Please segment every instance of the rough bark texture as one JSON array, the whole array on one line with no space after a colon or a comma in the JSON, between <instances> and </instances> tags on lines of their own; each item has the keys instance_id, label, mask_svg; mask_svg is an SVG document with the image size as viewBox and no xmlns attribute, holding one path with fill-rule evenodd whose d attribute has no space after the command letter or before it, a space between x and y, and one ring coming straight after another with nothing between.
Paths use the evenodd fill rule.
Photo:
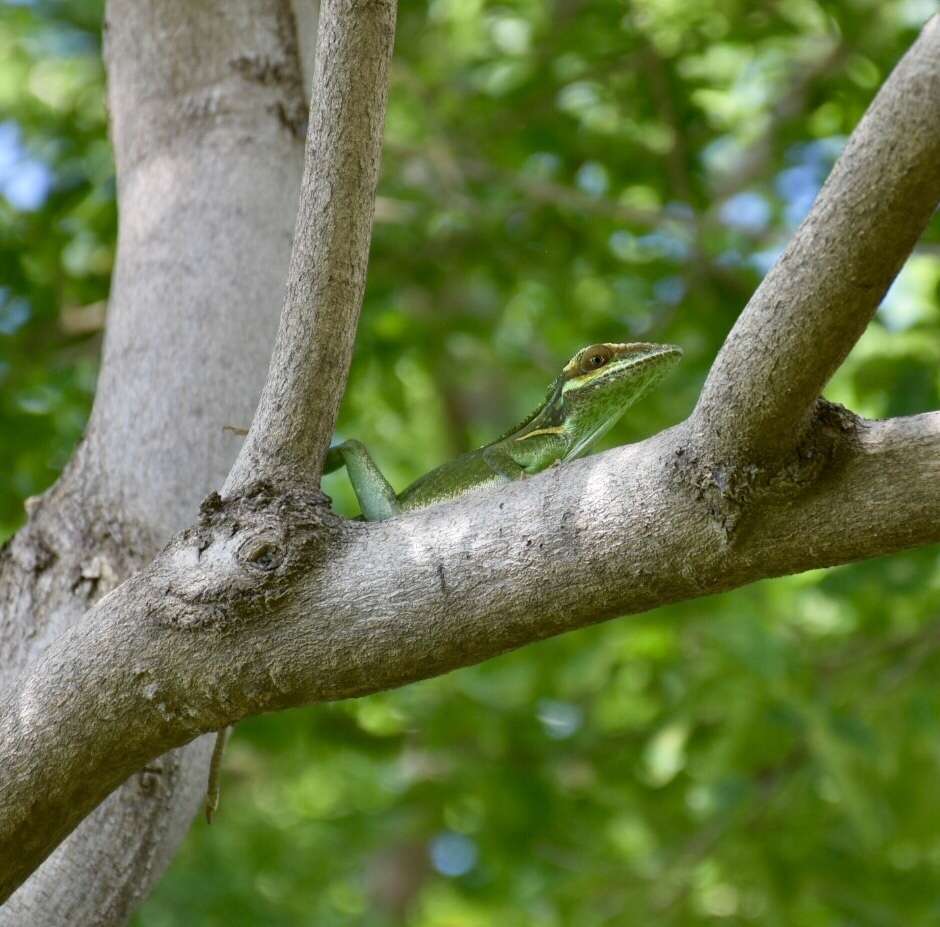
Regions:
<instances>
[{"instance_id":1,"label":"rough bark texture","mask_svg":"<svg viewBox=\"0 0 940 927\"><path fill-rule=\"evenodd\" d=\"M210 496L198 525L176 538L149 567L102 600L88 617L50 646L41 664L19 683L0 714L0 744L30 744L30 749L2 750L9 777L0 814L0 852L15 844L20 855L10 879L23 872L126 775L158 753L252 713L383 690L488 658L514 647L610 617L741 585L758 579L838 563L940 539L940 412L909 419L870 424L841 413L818 424L833 451L805 487L789 482L755 508L729 546L707 507L676 474L689 447L689 425L476 498L371 525L345 522L331 514L319 493L286 493L261 483L229 501Z\"/></svg>"},{"instance_id":2,"label":"rough bark texture","mask_svg":"<svg viewBox=\"0 0 940 927\"><path fill-rule=\"evenodd\" d=\"M250 420L263 384L275 331L299 183L306 107L289 3L206 2L110 0L106 34L110 110L120 198L120 235L99 391L86 439L56 487L29 505L31 519L0 559L0 686L32 662L95 601L145 564L166 540L192 520L201 499L224 479L239 446L220 426ZM122 924L164 869L186 831L205 787L207 742L149 762L76 830L0 911L1 925Z\"/></svg>"},{"instance_id":3,"label":"rough bark texture","mask_svg":"<svg viewBox=\"0 0 940 927\"><path fill-rule=\"evenodd\" d=\"M940 413L872 423L816 398L821 385L851 346L940 195L940 26L935 19L886 83L781 264L753 298L720 355L697 410L688 421L647 441L542 474L525 482L378 524L347 523L332 514L308 475L316 472L339 398L361 294L371 208L386 71L367 52L389 53L392 5L337 0L326 7L318 92L346 94L347 106L323 105L310 148L290 285L264 400L223 497L209 495L195 524L176 536L148 566L99 600L83 620L47 636L40 659L28 658L0 695L0 860L0 899L10 893L107 793L153 757L252 713L376 691L472 663L537 639L612 617L786 573L853 560L940 540ZM53 494L7 556L4 569L42 577L60 562L43 551L40 519L48 506L50 526L69 506ZM103 498L130 512L112 546L153 546L153 529L122 484ZM152 433L115 408L111 416L97 410L85 454L99 454L95 428L112 428L117 441L155 447ZM72 573L73 580L112 588L134 564L119 562L110 574L100 563ZM353 134L367 147L340 166ZM127 479L126 447L108 463ZM162 486L180 491L161 468ZM203 474L221 484L221 467ZM75 484L93 493L98 483Z\"/></svg>"},{"instance_id":4,"label":"rough bark texture","mask_svg":"<svg viewBox=\"0 0 940 927\"><path fill-rule=\"evenodd\" d=\"M227 494L243 488L259 473L287 482L317 484L348 373L364 291L379 168L396 13L395 0L326 0L320 26L314 83L317 89L311 116L294 247L287 279L287 292L271 366L258 411L238 459L225 485Z\"/></svg>"}]
</instances>

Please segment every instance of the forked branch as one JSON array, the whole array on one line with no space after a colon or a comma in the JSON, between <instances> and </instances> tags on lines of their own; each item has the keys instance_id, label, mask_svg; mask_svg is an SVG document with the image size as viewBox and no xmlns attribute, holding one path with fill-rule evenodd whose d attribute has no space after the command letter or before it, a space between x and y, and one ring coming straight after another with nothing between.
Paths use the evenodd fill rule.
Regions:
<instances>
[{"instance_id":1,"label":"forked branch","mask_svg":"<svg viewBox=\"0 0 940 927\"><path fill-rule=\"evenodd\" d=\"M358 164L361 187L341 187L342 108L322 110L324 151L311 144L307 170L315 159L335 185L306 182L302 211L314 232L310 255L297 255L271 376L245 452L232 474L226 499L208 498L199 523L177 537L147 568L105 597L0 696L0 860L1 901L116 784L152 757L205 732L262 711L373 692L433 675L593 622L787 573L866 557L940 540L940 413L874 424L838 414L817 421L832 449L816 472L781 482L742 523L732 544L722 544L708 508L678 475L694 437L714 435L720 450L753 452L790 443L826 378L858 335L936 201L940 155L940 28L935 20L892 76L778 268L768 277L724 348L693 419L648 440L456 502L374 524L349 523L334 517L302 476L312 474L329 437L361 293L361 269L341 247L354 243L364 262L368 221L341 211L372 209L364 189L375 180L372 166ZM353 63L349 47L322 48L320 81L339 107L329 60ZM386 16L388 6L333 0L323 15ZM266 485L254 476L286 476L285 485ZM365 120L366 137L376 144L380 128ZM326 412L314 387L323 376ZM357 75L381 70L355 61Z\"/></svg>"},{"instance_id":2,"label":"forked branch","mask_svg":"<svg viewBox=\"0 0 940 927\"><path fill-rule=\"evenodd\" d=\"M711 370L693 417L700 440L720 461L767 462L793 448L802 436L815 400L865 328L940 201L940 16L934 16L881 88L835 166L811 210L781 258L763 280L728 337Z\"/></svg>"}]
</instances>

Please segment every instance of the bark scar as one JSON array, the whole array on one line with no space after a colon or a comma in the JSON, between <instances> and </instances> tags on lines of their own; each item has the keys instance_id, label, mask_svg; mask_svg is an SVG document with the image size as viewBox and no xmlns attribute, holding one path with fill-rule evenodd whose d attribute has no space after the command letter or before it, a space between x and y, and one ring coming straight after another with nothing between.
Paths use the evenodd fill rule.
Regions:
<instances>
[{"instance_id":1,"label":"bark scar","mask_svg":"<svg viewBox=\"0 0 940 927\"><path fill-rule=\"evenodd\" d=\"M864 420L841 405L818 398L803 437L786 457L769 465L735 460L716 460L692 447L677 447L670 468L706 507L711 522L716 529L723 546L730 548L739 540L742 521L761 502L776 498L791 497L805 491L814 485L836 466L864 425Z\"/></svg>"}]
</instances>

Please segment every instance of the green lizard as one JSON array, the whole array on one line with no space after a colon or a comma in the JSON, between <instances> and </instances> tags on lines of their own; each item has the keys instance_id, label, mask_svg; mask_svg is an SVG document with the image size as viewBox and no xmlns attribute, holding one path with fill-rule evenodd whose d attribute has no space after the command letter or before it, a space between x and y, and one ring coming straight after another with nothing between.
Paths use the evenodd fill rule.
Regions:
<instances>
[{"instance_id":1,"label":"green lizard","mask_svg":"<svg viewBox=\"0 0 940 927\"><path fill-rule=\"evenodd\" d=\"M323 473L329 473L345 465L366 521L374 521L460 497L476 489L523 478L586 452L646 390L655 385L683 354L677 346L645 343L600 343L583 348L569 362L551 384L542 403L518 425L489 444L446 463L419 478L402 492L396 494L361 442L351 439L329 449ZM219 803L219 773L228 728L218 732L210 767L205 813L210 823ZM244 430L226 426L229 431L244 434Z\"/></svg>"},{"instance_id":2,"label":"green lizard","mask_svg":"<svg viewBox=\"0 0 940 927\"><path fill-rule=\"evenodd\" d=\"M402 513L455 499L481 487L521 479L583 454L603 435L644 392L657 382L680 359L682 352L677 346L645 343L598 343L581 349L550 385L542 403L518 425L489 444L454 459L425 474L397 495L360 441L350 439L328 450L324 474L345 466L366 521L383 520Z\"/></svg>"}]
</instances>

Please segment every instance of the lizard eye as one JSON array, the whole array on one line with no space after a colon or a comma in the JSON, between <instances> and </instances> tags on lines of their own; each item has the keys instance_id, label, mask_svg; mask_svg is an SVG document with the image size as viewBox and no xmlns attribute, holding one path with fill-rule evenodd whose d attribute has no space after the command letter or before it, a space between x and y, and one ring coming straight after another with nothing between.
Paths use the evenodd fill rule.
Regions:
<instances>
[{"instance_id":1,"label":"lizard eye","mask_svg":"<svg viewBox=\"0 0 940 927\"><path fill-rule=\"evenodd\" d=\"M583 374L599 368L606 364L610 359L612 355L610 349L603 345L595 345L585 350L583 354L579 365Z\"/></svg>"}]
</instances>

